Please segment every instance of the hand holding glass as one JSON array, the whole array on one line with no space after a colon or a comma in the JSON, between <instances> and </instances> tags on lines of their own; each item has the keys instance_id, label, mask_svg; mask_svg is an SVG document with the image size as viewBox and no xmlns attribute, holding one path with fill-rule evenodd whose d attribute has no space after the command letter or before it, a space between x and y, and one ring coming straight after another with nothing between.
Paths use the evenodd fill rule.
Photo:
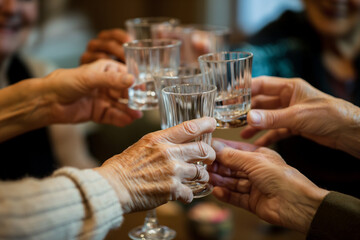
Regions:
<instances>
[{"instance_id":1,"label":"hand holding glass","mask_svg":"<svg viewBox=\"0 0 360 240\"><path fill-rule=\"evenodd\" d=\"M205 117L213 117L215 96L216 96L216 88L214 85L200 84L181 84L163 88L162 93L164 101L165 109L167 116L167 126L170 127L177 125L185 121ZM203 197L211 193L213 187L209 183L199 182L194 179L189 179L185 184L189 186L192 190L195 198ZM201 141L211 145L211 132L198 137L195 141ZM198 160L194 160L194 164L203 166L207 166L202 161L197 159Z\"/></svg>"}]
</instances>

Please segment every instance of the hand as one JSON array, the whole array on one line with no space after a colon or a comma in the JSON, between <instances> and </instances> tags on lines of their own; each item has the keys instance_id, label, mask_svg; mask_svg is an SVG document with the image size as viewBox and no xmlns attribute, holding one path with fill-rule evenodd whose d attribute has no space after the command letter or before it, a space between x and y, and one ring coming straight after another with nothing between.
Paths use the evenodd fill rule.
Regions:
<instances>
[{"instance_id":1,"label":"hand","mask_svg":"<svg viewBox=\"0 0 360 240\"><path fill-rule=\"evenodd\" d=\"M200 135L214 131L216 124L215 120L211 118L203 118L186 122L174 127L146 135L136 143L122 153L111 158L104 163L97 171L106 178L116 191L123 209L125 213L137 211L152 209L171 200L180 200L187 203L191 202L193 198L193 194L190 188L182 183L185 179L192 179L196 176L197 170L194 164L186 163L196 160L201 160L210 165L215 158L215 152L210 146L203 142L190 142ZM204 167L200 167L200 176L198 180L202 182L207 182L209 177Z\"/></svg>"},{"instance_id":2,"label":"hand","mask_svg":"<svg viewBox=\"0 0 360 240\"><path fill-rule=\"evenodd\" d=\"M50 103L51 108L50 119L50 123L77 123L91 120L98 123L110 124L121 127L129 124L133 121L142 116L141 112L132 110L125 105L118 102L118 99L127 95L127 88L133 84L133 75L127 74L125 66L114 61L110 60L100 60L92 64L82 66L78 68L66 70L57 70L48 76L43 80L46 85L45 90L45 97Z\"/></svg>"},{"instance_id":3,"label":"hand","mask_svg":"<svg viewBox=\"0 0 360 240\"><path fill-rule=\"evenodd\" d=\"M217 156L216 160L213 165L208 167L210 175L210 181L215 187L212 194L220 200L245 209L255 214L267 222L285 227L306 233L310 225L316 211L323 199L329 192L319 188L297 170L287 165L280 155L270 149L239 142L234 142L217 139L213 141L213 146L216 152Z\"/></svg>"},{"instance_id":4,"label":"hand","mask_svg":"<svg viewBox=\"0 0 360 240\"><path fill-rule=\"evenodd\" d=\"M125 58L123 46L122 47L123 43L130 41L130 37L124 30L118 29L114 29L110 30L105 30L99 33L97 38L90 41L85 52L84 53L81 58L81 64L89 63L99 59L116 59L120 61L125 62Z\"/></svg>"},{"instance_id":5,"label":"hand","mask_svg":"<svg viewBox=\"0 0 360 240\"><path fill-rule=\"evenodd\" d=\"M255 144L261 146L265 146L292 135L300 135L310 139L318 143L329 147L343 150L355 156L360 157L360 141L358 140L360 135L360 113L359 108L350 103L323 93L313 87L302 79L288 79L273 77L259 77L252 80L252 109L267 109L265 110L251 110L248 115L248 126L242 131L241 136L246 139L252 137L259 131L263 129L271 129L256 141Z\"/></svg>"}]
</instances>

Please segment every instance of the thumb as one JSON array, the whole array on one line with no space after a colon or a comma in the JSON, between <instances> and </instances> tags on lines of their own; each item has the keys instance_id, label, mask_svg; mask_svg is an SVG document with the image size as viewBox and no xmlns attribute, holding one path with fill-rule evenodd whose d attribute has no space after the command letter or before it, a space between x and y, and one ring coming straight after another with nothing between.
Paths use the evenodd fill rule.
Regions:
<instances>
[{"instance_id":1,"label":"thumb","mask_svg":"<svg viewBox=\"0 0 360 240\"><path fill-rule=\"evenodd\" d=\"M251 110L248 114L247 118L248 124L259 129L271 129L284 128L288 128L292 129L295 124L296 127L296 123L294 121L296 116L291 112L293 112L291 108L284 108L286 109L270 110Z\"/></svg>"}]
</instances>

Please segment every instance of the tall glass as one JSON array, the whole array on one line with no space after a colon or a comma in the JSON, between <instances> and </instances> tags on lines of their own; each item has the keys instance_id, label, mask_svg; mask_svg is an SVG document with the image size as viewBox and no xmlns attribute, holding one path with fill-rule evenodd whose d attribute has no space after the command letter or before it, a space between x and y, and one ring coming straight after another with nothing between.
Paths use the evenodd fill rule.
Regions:
<instances>
[{"instance_id":1,"label":"tall glass","mask_svg":"<svg viewBox=\"0 0 360 240\"><path fill-rule=\"evenodd\" d=\"M173 69L176 70L180 64L180 47L181 43L179 40L163 39L148 39L146 40L135 40L124 44L125 55L128 71L135 76L135 83L129 89L129 97L128 104L130 108L138 110L150 110L158 107L158 99L155 90L154 80L152 75L154 71L163 68Z\"/></svg>"},{"instance_id":2,"label":"tall glass","mask_svg":"<svg viewBox=\"0 0 360 240\"><path fill-rule=\"evenodd\" d=\"M181 84L179 85L175 85L163 88L162 93L164 101L165 110L167 115L167 126L172 127L186 121L207 116L209 117L213 117L216 92L216 88L214 85L202 84ZM198 198L206 196L211 193L213 187L208 183L204 183L192 180L189 180L183 183L189 186L193 192L194 198ZM202 141L210 145L211 143L211 133L207 133L195 139L195 142ZM202 161L198 161L193 164L206 166Z\"/></svg>"},{"instance_id":3,"label":"tall glass","mask_svg":"<svg viewBox=\"0 0 360 240\"><path fill-rule=\"evenodd\" d=\"M217 92L214 116L217 121L217 128L235 128L247 124L247 114L251 107L251 89L252 67L252 62L253 54L249 52L222 52L218 53L212 53L200 56L199 61L202 70L208 82L217 86Z\"/></svg>"},{"instance_id":4,"label":"tall glass","mask_svg":"<svg viewBox=\"0 0 360 240\"><path fill-rule=\"evenodd\" d=\"M178 39L182 41L181 52L181 66L191 65L198 66L198 60L197 62L199 56L207 53L214 52L227 51L228 49L230 33L229 28L222 26L209 25L191 24L186 24L188 25L171 26L157 31L158 34L154 35L154 37L159 38Z\"/></svg>"},{"instance_id":5,"label":"tall glass","mask_svg":"<svg viewBox=\"0 0 360 240\"><path fill-rule=\"evenodd\" d=\"M189 84L193 83L202 84L204 83L203 73L202 75L200 68L188 66L189 67L181 67L175 71L171 69L161 69L153 74L155 81L155 87L157 95L159 99L159 110L162 130L167 128L167 115L164 106L164 101L162 95L162 89L169 86L181 84Z\"/></svg>"},{"instance_id":6,"label":"tall glass","mask_svg":"<svg viewBox=\"0 0 360 240\"><path fill-rule=\"evenodd\" d=\"M132 40L137 40L150 39L154 38L154 35L156 35L158 31L166 30L170 28L172 28L178 25L179 25L180 21L179 19L167 17L146 17L144 18L138 18L130 19L126 20L125 24L128 32Z\"/></svg>"}]
</instances>

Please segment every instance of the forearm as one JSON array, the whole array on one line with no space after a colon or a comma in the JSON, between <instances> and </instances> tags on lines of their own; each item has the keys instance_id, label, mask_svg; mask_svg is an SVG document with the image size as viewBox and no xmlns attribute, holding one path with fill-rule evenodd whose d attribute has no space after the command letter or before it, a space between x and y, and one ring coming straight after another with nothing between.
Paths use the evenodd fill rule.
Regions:
<instances>
[{"instance_id":1,"label":"forearm","mask_svg":"<svg viewBox=\"0 0 360 240\"><path fill-rule=\"evenodd\" d=\"M30 79L10 86L0 90L0 142L4 141L8 139L28 131L45 126L49 123L48 115L48 107L49 103L44 96L45 92L42 79Z\"/></svg>"},{"instance_id":2,"label":"forearm","mask_svg":"<svg viewBox=\"0 0 360 240\"><path fill-rule=\"evenodd\" d=\"M336 141L336 148L340 150L344 151L360 159L360 108L348 102L341 100L344 103L342 107L340 104L340 108L338 105L333 106L338 108L337 110L343 115L344 119L343 129L340 133Z\"/></svg>"},{"instance_id":3,"label":"forearm","mask_svg":"<svg viewBox=\"0 0 360 240\"><path fill-rule=\"evenodd\" d=\"M84 170L82 171L70 168L66 168L55 172L53 176L44 180L27 179L17 182L0 183L0 226L7 226L0 229L0 239L30 238L35 239L74 239L78 238L95 239L103 239L111 228L119 226L123 219L121 207L115 192L106 180L93 170Z\"/></svg>"}]
</instances>

